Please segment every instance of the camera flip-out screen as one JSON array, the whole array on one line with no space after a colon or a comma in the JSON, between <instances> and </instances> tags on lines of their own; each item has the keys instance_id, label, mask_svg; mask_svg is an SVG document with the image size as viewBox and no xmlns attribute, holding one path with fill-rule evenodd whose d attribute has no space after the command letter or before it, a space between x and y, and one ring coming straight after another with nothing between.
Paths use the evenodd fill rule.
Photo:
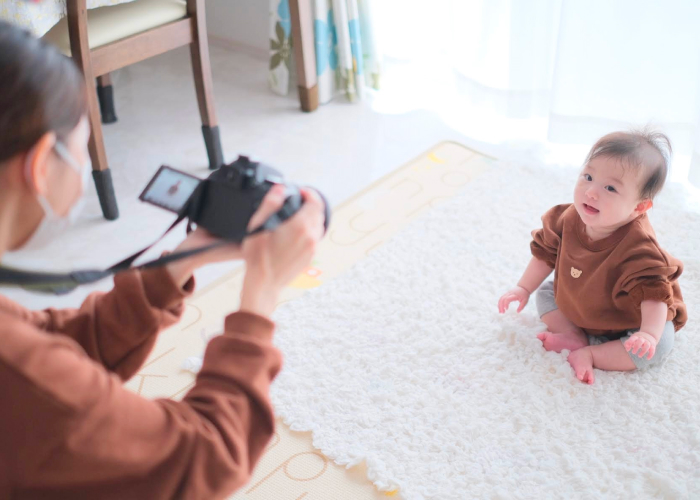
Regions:
<instances>
[{"instance_id":1,"label":"camera flip-out screen","mask_svg":"<svg viewBox=\"0 0 700 500\"><path fill-rule=\"evenodd\" d=\"M155 175L139 197L140 200L173 212L179 213L201 181L199 178L175 169L162 165Z\"/></svg>"}]
</instances>

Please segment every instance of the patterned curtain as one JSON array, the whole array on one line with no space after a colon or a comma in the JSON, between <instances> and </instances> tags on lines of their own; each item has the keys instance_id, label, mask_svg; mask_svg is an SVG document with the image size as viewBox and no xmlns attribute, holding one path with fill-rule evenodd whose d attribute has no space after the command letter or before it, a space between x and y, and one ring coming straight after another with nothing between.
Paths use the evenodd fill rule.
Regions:
<instances>
[{"instance_id":1,"label":"patterned curtain","mask_svg":"<svg viewBox=\"0 0 700 500\"><path fill-rule=\"evenodd\" d=\"M318 79L319 101L325 104L338 95L344 95L352 103L363 96L365 87L378 89L380 77L380 60L373 28L372 0L313 0L316 65ZM285 96L295 86L294 77L295 73L291 33L291 19L288 0L271 0L270 53L270 65L269 80L272 90Z\"/></svg>"}]
</instances>

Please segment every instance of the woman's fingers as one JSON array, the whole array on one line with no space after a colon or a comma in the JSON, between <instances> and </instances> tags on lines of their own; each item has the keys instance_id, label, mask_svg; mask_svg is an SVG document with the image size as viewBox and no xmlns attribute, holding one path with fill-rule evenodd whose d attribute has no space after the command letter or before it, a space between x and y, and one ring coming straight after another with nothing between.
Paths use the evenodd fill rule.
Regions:
<instances>
[{"instance_id":1,"label":"woman's fingers","mask_svg":"<svg viewBox=\"0 0 700 500\"><path fill-rule=\"evenodd\" d=\"M302 188L300 191L304 202L304 206L308 207L309 210L313 211L317 211L323 214L325 210L325 205L321 197L315 190L306 188Z\"/></svg>"},{"instance_id":2,"label":"woman's fingers","mask_svg":"<svg viewBox=\"0 0 700 500\"><path fill-rule=\"evenodd\" d=\"M284 203L285 197L285 188L281 185L274 185L268 192L263 199L260 206L250 219L248 226L248 231L252 231L263 224L269 218L281 208Z\"/></svg>"},{"instance_id":3,"label":"woman's fingers","mask_svg":"<svg viewBox=\"0 0 700 500\"><path fill-rule=\"evenodd\" d=\"M323 236L325 223L325 204L318 194L313 189L301 189L301 193L304 200L304 203L298 213L299 221L308 225L316 239L319 239Z\"/></svg>"}]
</instances>

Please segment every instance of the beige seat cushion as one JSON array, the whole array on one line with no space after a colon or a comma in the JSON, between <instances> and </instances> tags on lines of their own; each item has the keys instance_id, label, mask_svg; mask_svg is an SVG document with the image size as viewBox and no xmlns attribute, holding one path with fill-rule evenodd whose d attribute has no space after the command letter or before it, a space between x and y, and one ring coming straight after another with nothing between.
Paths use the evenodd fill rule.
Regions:
<instances>
[{"instance_id":1,"label":"beige seat cushion","mask_svg":"<svg viewBox=\"0 0 700 500\"><path fill-rule=\"evenodd\" d=\"M88 29L89 47L93 49L148 30L187 17L186 0L137 0L128 3L88 10ZM66 17L44 35L44 39L55 45L66 55L71 55Z\"/></svg>"}]
</instances>

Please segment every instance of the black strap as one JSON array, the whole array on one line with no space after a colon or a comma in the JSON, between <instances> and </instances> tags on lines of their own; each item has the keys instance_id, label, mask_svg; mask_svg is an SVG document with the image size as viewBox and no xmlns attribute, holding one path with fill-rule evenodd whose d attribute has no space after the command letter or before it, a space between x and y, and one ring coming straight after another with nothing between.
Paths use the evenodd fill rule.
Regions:
<instances>
[{"instance_id":1,"label":"black strap","mask_svg":"<svg viewBox=\"0 0 700 500\"><path fill-rule=\"evenodd\" d=\"M69 293L79 286L93 283L130 268L134 261L155 245L182 221L187 217L182 213L173 224L155 241L150 245L104 270L79 270L68 273L33 272L5 267L0 267L0 286L18 286L31 291L61 295ZM169 254L137 266L136 269L146 269L163 266L172 262L191 257L231 243L230 241L222 240L215 243L186 251ZM263 225L246 233L246 237L265 231L270 231L276 228L281 222L274 214ZM188 220L187 233L192 232L192 224Z\"/></svg>"}]
</instances>

